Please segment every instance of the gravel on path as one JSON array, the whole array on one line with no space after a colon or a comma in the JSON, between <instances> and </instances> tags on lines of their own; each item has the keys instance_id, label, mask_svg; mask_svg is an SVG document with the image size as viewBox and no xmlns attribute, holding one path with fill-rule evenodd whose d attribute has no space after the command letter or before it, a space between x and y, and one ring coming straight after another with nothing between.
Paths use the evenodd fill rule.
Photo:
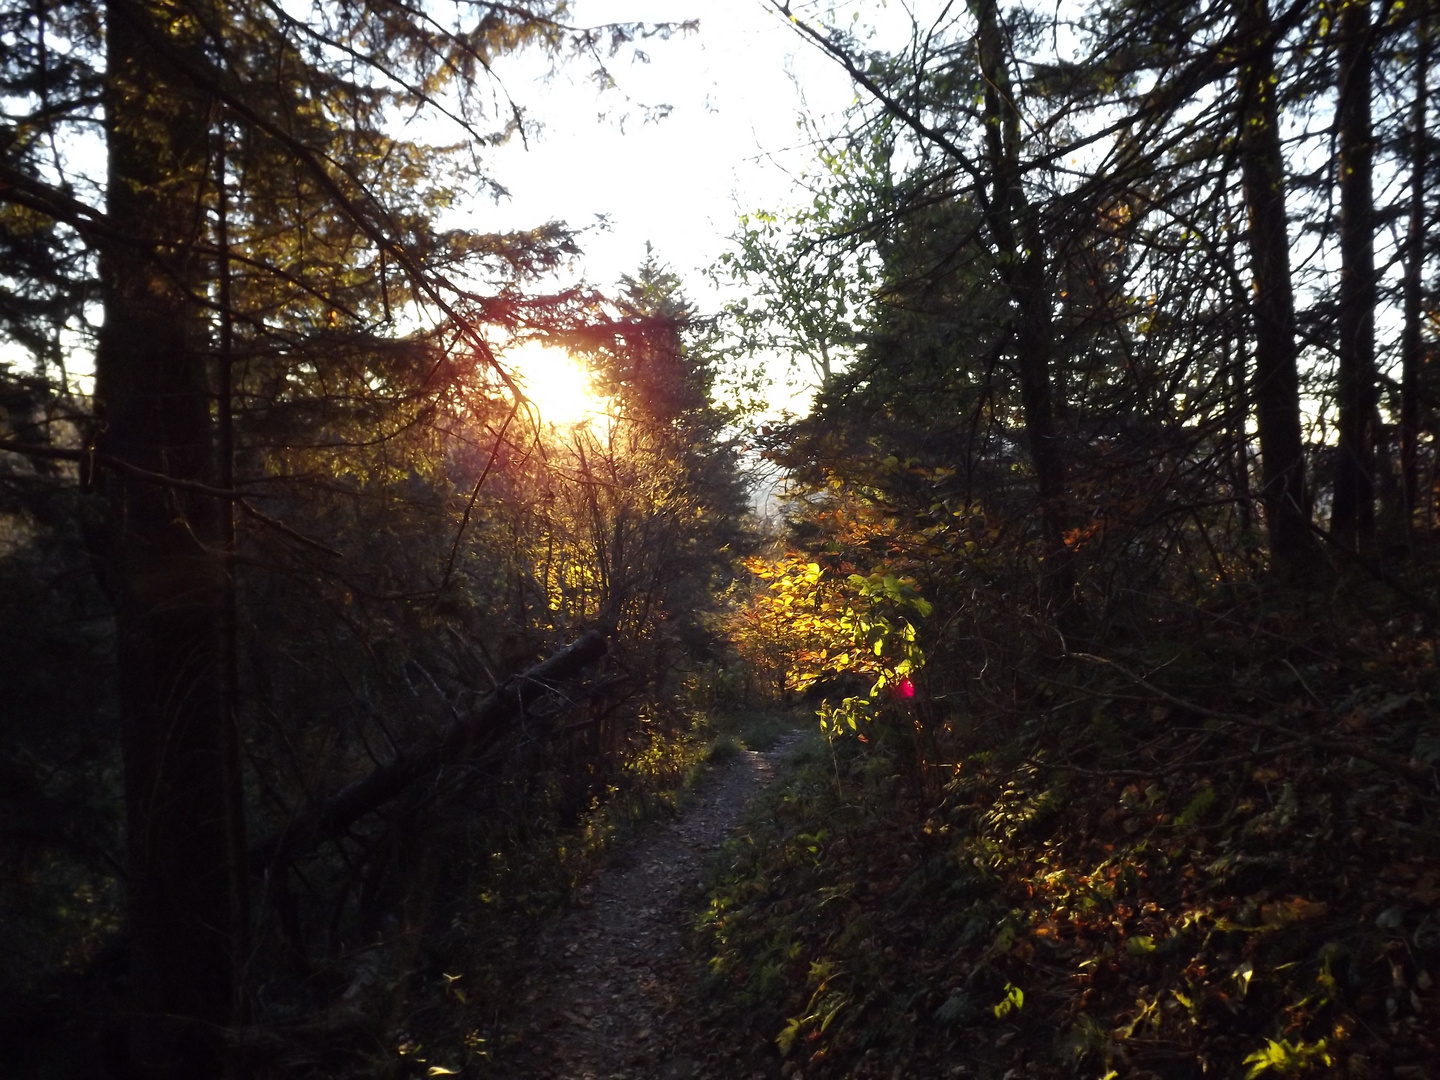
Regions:
<instances>
[{"instance_id":1,"label":"gravel on path","mask_svg":"<svg viewBox=\"0 0 1440 1080\"><path fill-rule=\"evenodd\" d=\"M516 1007L493 1063L494 1075L521 1080L745 1080L753 1074L753 1065L737 1073L739 1060L752 1058L739 1047L717 1048L702 1036L688 1004L695 971L683 945L700 897L704 862L740 822L749 801L773 778L776 764L799 735L787 738L769 752L744 751L716 765L696 789L694 801L671 823L651 828L579 892L575 907L542 933L515 993Z\"/></svg>"}]
</instances>

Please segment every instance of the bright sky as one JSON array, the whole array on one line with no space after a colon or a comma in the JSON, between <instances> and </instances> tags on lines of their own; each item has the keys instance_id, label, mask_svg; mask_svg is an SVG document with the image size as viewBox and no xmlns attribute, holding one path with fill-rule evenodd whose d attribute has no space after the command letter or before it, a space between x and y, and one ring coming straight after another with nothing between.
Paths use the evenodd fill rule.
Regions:
<instances>
[{"instance_id":1,"label":"bright sky","mask_svg":"<svg viewBox=\"0 0 1440 1080\"><path fill-rule=\"evenodd\" d=\"M801 41L789 24L760 0L575 0L572 24L589 26L612 21L701 21L698 33L642 43L650 63L631 63L623 52L611 62L617 88L602 92L588 78L595 65L576 59L547 79L548 63L523 54L498 66L510 96L544 127L526 149L517 138L490 157L495 178L511 192L510 199L478 208L474 227L492 230L529 227L555 218L587 230L580 240L585 253L573 273L603 288L639 267L649 240L660 260L682 277L687 294L705 311L723 303L702 273L724 251L739 214L760 208L780 210L805 198L792 177L813 165L814 154L796 120L806 110L826 128L855 98L848 76ZM671 105L669 117L646 123L645 106ZM609 229L594 228L600 215L608 217Z\"/></svg>"},{"instance_id":2,"label":"bright sky","mask_svg":"<svg viewBox=\"0 0 1440 1080\"><path fill-rule=\"evenodd\" d=\"M763 0L573 0L572 26L594 26L614 22L700 22L698 32L637 43L649 62L633 62L631 49L607 59L616 87L602 92L591 78L596 63L581 56L564 62L552 73L550 60L534 50L503 58L496 66L507 93L542 130L525 145L517 138L488 154L493 177L511 193L498 203L481 199L453 224L483 231L521 230L559 219L581 230L584 253L565 283L581 278L603 289L640 267L648 240L660 261L681 276L688 297L707 313L718 310L729 297L716 292L702 271L724 252L740 213L759 209L782 210L807 198L793 178L814 166L815 150L797 124L802 113L812 116L821 130L832 130L855 96L847 76L810 46ZM878 0L840 0L834 6L877 10ZM670 105L667 118L646 122L647 107ZM90 374L82 356L71 374L83 385ZM454 131L431 131L420 136L443 142L454 137ZM776 374L783 377L785 364L775 359ZM789 404L783 391L771 399Z\"/></svg>"}]
</instances>

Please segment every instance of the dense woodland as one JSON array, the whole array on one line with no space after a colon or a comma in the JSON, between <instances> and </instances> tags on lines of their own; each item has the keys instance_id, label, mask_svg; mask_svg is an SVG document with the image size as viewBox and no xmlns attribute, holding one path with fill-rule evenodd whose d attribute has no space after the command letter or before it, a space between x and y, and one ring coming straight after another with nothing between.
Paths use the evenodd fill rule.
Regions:
<instances>
[{"instance_id":1,"label":"dense woodland","mask_svg":"<svg viewBox=\"0 0 1440 1080\"><path fill-rule=\"evenodd\" d=\"M488 1075L510 964L619 835L669 808L733 718L790 708L812 738L777 792L718 859L694 929L697 1017L728 1031L745 1068L794 1076L1439 1076L1440 895L1437 530L1437 178L1430 0L923 6L757 4L850 74L857 100L837 130L803 119L817 152L792 204L749 213L712 274L745 294L722 312L698 312L659 253L613 285L546 292L550 271L584 255L563 221L504 236L458 227L452 207L488 187L487 150L526 130L493 65L521 49L596 68L705 24L575 26L563 0L492 3L0 3L3 153L0 157L0 957L0 1070L26 1077ZM602 424L546 425L504 361L505 345L559 344L583 359L612 406ZM776 355L818 387L808 415L759 421L749 401ZM779 514L756 519L752 474L780 487ZM422 144L396 118L422 113L445 135Z\"/></svg>"}]
</instances>

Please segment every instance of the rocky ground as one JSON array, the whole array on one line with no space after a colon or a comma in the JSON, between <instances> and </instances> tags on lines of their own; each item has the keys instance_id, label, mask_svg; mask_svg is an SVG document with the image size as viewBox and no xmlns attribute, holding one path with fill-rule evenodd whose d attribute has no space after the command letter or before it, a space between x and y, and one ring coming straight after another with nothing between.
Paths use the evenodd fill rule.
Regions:
<instances>
[{"instance_id":1,"label":"rocky ground","mask_svg":"<svg viewBox=\"0 0 1440 1080\"><path fill-rule=\"evenodd\" d=\"M689 1080L695 1078L766 1077L767 1068L756 1072L754 1046L722 1046L698 1023L690 1001L695 973L693 958L684 951L684 939L700 901L704 861L740 822L749 801L770 779L793 738L764 753L743 751L715 766L678 820L655 827L636 841L580 893L576 906L540 936L531 962L516 990L517 1007L497 1045L494 1075L533 1080Z\"/></svg>"}]
</instances>

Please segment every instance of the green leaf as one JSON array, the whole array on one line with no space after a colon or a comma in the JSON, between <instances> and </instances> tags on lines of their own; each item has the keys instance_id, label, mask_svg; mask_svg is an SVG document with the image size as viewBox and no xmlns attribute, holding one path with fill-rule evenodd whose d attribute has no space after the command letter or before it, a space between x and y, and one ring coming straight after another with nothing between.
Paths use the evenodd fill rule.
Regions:
<instances>
[{"instance_id":1,"label":"green leaf","mask_svg":"<svg viewBox=\"0 0 1440 1080\"><path fill-rule=\"evenodd\" d=\"M1287 1039L1269 1040L1265 1047L1248 1055L1242 1063L1252 1066L1245 1076L1250 1080L1272 1069L1286 1075L1295 1075L1315 1064L1332 1065L1332 1058L1328 1052L1325 1039L1321 1039L1312 1045L1301 1042L1292 1044Z\"/></svg>"},{"instance_id":2,"label":"green leaf","mask_svg":"<svg viewBox=\"0 0 1440 1080\"><path fill-rule=\"evenodd\" d=\"M785 1027L777 1036L775 1041L783 1057L789 1054L800 1031L802 1024L801 1020L797 1018L790 1018Z\"/></svg>"},{"instance_id":3,"label":"green leaf","mask_svg":"<svg viewBox=\"0 0 1440 1080\"><path fill-rule=\"evenodd\" d=\"M993 1008L994 1015L998 1018L1003 1018L1012 1011L1020 1011L1024 1005L1024 994L1022 989L1007 982L1006 987L1006 996L997 1004Z\"/></svg>"},{"instance_id":4,"label":"green leaf","mask_svg":"<svg viewBox=\"0 0 1440 1080\"><path fill-rule=\"evenodd\" d=\"M1126 942L1126 952L1133 956L1143 956L1155 952L1156 946L1152 936L1132 936Z\"/></svg>"}]
</instances>

